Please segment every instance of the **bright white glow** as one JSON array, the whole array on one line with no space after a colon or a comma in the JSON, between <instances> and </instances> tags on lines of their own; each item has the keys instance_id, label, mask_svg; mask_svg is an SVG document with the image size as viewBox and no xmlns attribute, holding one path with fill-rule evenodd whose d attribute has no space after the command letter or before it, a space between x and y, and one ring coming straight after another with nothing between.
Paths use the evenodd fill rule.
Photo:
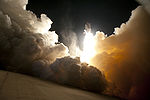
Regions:
<instances>
[{"instance_id":1,"label":"bright white glow","mask_svg":"<svg viewBox=\"0 0 150 100\"><path fill-rule=\"evenodd\" d=\"M85 29L85 34L86 34L84 39L83 46L83 51L81 55L81 59L80 57L81 61L82 62L90 63L90 59L95 55L95 51L94 46L95 48L95 43L93 33L89 32L88 33Z\"/></svg>"}]
</instances>

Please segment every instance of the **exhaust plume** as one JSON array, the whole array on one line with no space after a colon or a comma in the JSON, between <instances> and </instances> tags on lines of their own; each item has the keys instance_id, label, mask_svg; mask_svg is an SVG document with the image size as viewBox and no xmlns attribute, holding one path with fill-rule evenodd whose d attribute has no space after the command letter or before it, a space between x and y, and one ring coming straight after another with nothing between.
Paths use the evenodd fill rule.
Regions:
<instances>
[{"instance_id":1,"label":"exhaust plume","mask_svg":"<svg viewBox=\"0 0 150 100\"><path fill-rule=\"evenodd\" d=\"M63 44L58 42L58 35L53 31L48 31L51 27L52 22L45 14L41 14L41 18L37 18L35 14L33 12L29 11L26 10L26 6L28 2L28 0L1 0L0 3L0 59L0 63L2 63L6 69L7 70L16 72L23 73L35 76L62 84L68 85L76 87L83 89L101 93L105 89L106 85L106 81L105 78L101 72L96 68L87 64L85 64L81 63L79 58L77 58L65 57L70 55L68 52L68 48ZM71 45L74 43L70 44ZM77 44L73 45L74 46Z\"/></svg>"},{"instance_id":2,"label":"exhaust plume","mask_svg":"<svg viewBox=\"0 0 150 100\"><path fill-rule=\"evenodd\" d=\"M101 32L97 32L94 38L96 42L95 47L96 53L95 57L93 57L90 64L94 65L95 66L99 69L104 71L107 80L110 84L110 85L107 92L105 93L109 93L124 98L134 100L146 100L149 98L150 86L149 87L150 81L150 62L149 64L150 58L150 39L149 41L150 35L150 16L146 10L141 6L140 6L133 11L132 10L132 14L128 22L124 23L119 27L121 28L115 28L115 30L114 35L107 37Z\"/></svg>"},{"instance_id":3,"label":"exhaust plume","mask_svg":"<svg viewBox=\"0 0 150 100\"><path fill-rule=\"evenodd\" d=\"M51 27L52 22L45 14L41 14L41 18L37 18L33 12L26 10L26 6L29 0L0 0L0 62L4 65L7 70L24 73L40 77L41 78L57 82L61 84L69 85L92 91L99 92L105 91L106 95L107 94L118 96L126 99L135 100L145 100L149 97L150 83L150 62L149 64L150 56L150 27L150 16L148 12L141 6L134 10L128 22L122 24L119 28L115 28L115 34L108 37L102 32L97 32L95 36L92 37L92 41L94 37L94 46L96 47L91 49L94 50L94 56L87 56L93 58L88 58L89 64L94 66L88 66L90 65L85 63L81 63L79 58L73 58L69 57L68 48L63 44L58 42L58 35L53 31L48 31ZM72 50L76 45L73 40L68 40L69 42L71 41L69 50ZM107 79L108 85L106 91L105 88ZM71 55L76 55L73 50ZM100 70L104 72L105 76L100 72ZM90 53L88 50L84 50L87 51ZM96 66L97 68L93 67Z\"/></svg>"},{"instance_id":4,"label":"exhaust plume","mask_svg":"<svg viewBox=\"0 0 150 100\"><path fill-rule=\"evenodd\" d=\"M57 59L56 60L56 61L49 66L43 66L38 64L36 65L35 66L33 70L35 76L40 77L43 79L50 80L58 83L61 84L67 85L91 91L101 93L105 90L107 83L103 74L96 68L85 63L81 63L79 58L72 58L68 56L69 57L65 57Z\"/></svg>"}]
</instances>

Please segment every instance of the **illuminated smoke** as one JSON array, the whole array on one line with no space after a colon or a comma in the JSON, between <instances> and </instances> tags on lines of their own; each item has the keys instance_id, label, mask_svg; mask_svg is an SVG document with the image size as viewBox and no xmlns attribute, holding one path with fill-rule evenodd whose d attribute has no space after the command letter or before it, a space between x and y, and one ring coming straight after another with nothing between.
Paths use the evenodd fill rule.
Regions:
<instances>
[{"instance_id":1,"label":"illuminated smoke","mask_svg":"<svg viewBox=\"0 0 150 100\"><path fill-rule=\"evenodd\" d=\"M91 91L100 93L104 91L106 87L107 84L105 78L101 72L96 68L85 63L81 63L79 58L72 58L68 56L69 57L60 58L58 59L53 63L49 66L42 66L38 64L33 67L34 72L35 76L42 77L40 78L45 79L53 81L62 84L77 87L82 89Z\"/></svg>"},{"instance_id":2,"label":"illuminated smoke","mask_svg":"<svg viewBox=\"0 0 150 100\"><path fill-rule=\"evenodd\" d=\"M68 52L68 48L64 45L63 44L58 42L58 35L53 31L48 31L51 27L52 22L45 14L41 14L41 18L37 18L35 14L33 12L29 11L26 10L26 5L28 2L28 0L0 0L0 56L0 61L4 66L6 70L29 74L35 76L39 77L43 79L54 81L61 84L69 85L83 89L97 92L101 93L100 92L104 91L104 90L106 86L106 82L105 78L101 72L96 68L85 63L81 63L79 58L75 58L65 57L70 55Z\"/></svg>"},{"instance_id":3,"label":"illuminated smoke","mask_svg":"<svg viewBox=\"0 0 150 100\"><path fill-rule=\"evenodd\" d=\"M36 63L45 65L49 65L58 57L63 57L68 55L68 48L61 43L60 44L56 44L54 43L58 42L58 37L56 33L48 30L51 28L52 21L44 14L41 14L41 18L37 18L35 14L33 12L29 11L26 10L26 5L28 2L28 0L1 0L0 3L0 55L1 53L0 59L1 63L2 63L6 66L12 66L10 67L6 67L10 70L14 69L14 70L18 71L31 70L31 66L35 64Z\"/></svg>"},{"instance_id":4,"label":"illuminated smoke","mask_svg":"<svg viewBox=\"0 0 150 100\"><path fill-rule=\"evenodd\" d=\"M136 0L140 3L141 3L148 12L150 15L150 0Z\"/></svg>"},{"instance_id":5,"label":"illuminated smoke","mask_svg":"<svg viewBox=\"0 0 150 100\"><path fill-rule=\"evenodd\" d=\"M108 93L128 99L134 100L145 100L149 97L148 93L150 93L150 85L149 87L150 81L150 62L149 64L150 58L150 16L147 11L143 9L144 8L140 6L133 11L131 16L128 22L124 23L119 27L121 28L115 28L115 35L110 35L112 36L107 37L101 32L97 32L95 36L96 44L95 49L96 47L96 53L95 57L93 57L90 63L91 64L104 71L106 78L110 83L110 87L108 89L107 93Z\"/></svg>"},{"instance_id":6,"label":"illuminated smoke","mask_svg":"<svg viewBox=\"0 0 150 100\"><path fill-rule=\"evenodd\" d=\"M80 55L80 53L81 51L79 47L77 42L78 40L75 32L74 32L70 29L65 29L61 32L60 36L61 35L63 43L66 45L67 45L67 48L68 46L70 56L75 57L77 56L78 58Z\"/></svg>"},{"instance_id":7,"label":"illuminated smoke","mask_svg":"<svg viewBox=\"0 0 150 100\"><path fill-rule=\"evenodd\" d=\"M9 70L19 72L26 73L40 77L44 79L52 80L62 84L70 85L84 89L101 92L105 89L105 79L101 72L94 67L81 63L77 58L64 57L69 55L68 52L68 48L61 43L58 43L58 37L56 33L49 31L52 21L44 14L41 15L41 18L37 18L33 12L26 10L26 5L28 2L28 0L0 0L0 62ZM106 36L101 32L97 32L94 38L96 42L95 47L96 48L95 55L90 62L90 64L95 66L104 72L107 80L109 82L109 86L105 92L114 95L133 100L133 99L146 100L145 98L147 97L150 89L150 80L149 76L150 68L150 39L150 16L142 7L138 7L135 11L133 11L131 17L127 23L121 25L121 27L115 29L115 35L106 38Z\"/></svg>"}]
</instances>

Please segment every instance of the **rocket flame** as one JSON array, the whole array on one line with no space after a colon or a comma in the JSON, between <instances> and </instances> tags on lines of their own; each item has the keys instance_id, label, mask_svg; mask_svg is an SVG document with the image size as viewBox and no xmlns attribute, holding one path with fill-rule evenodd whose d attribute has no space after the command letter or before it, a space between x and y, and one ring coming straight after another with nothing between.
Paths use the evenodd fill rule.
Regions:
<instances>
[{"instance_id":1,"label":"rocket flame","mask_svg":"<svg viewBox=\"0 0 150 100\"><path fill-rule=\"evenodd\" d=\"M89 30L89 32L85 30L84 29L85 33L85 37L83 43L83 51L82 52L80 60L81 58L81 62L91 63L90 62L91 58L95 55L95 51L94 46L95 48L95 42L93 32L92 34Z\"/></svg>"}]
</instances>

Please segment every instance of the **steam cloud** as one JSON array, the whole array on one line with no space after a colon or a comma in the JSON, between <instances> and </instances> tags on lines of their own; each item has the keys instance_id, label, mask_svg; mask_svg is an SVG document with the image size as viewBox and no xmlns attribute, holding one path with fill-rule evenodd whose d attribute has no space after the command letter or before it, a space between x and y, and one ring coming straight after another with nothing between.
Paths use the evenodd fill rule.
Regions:
<instances>
[{"instance_id":1,"label":"steam cloud","mask_svg":"<svg viewBox=\"0 0 150 100\"><path fill-rule=\"evenodd\" d=\"M119 96L123 98L134 100L148 100L150 91L150 62L150 16L146 10L142 7L140 6L133 11L132 10L132 14L128 22L124 23L119 27L121 28L115 28L115 35L112 35L106 38L106 36L101 32L97 32L95 37L96 45L95 50L96 48L96 54L94 58L92 58L91 63L95 66L104 71L106 78L110 83L110 85L107 92L114 95Z\"/></svg>"},{"instance_id":2,"label":"steam cloud","mask_svg":"<svg viewBox=\"0 0 150 100\"><path fill-rule=\"evenodd\" d=\"M96 68L85 63L81 63L79 58L72 58L68 56L69 57L60 58L58 59L53 63L49 66L39 66L39 64L34 67L35 75L36 76L41 77L43 79L50 80L61 84L73 86L79 88L86 90L87 90L100 93L104 91L107 84L105 78L101 72Z\"/></svg>"},{"instance_id":3,"label":"steam cloud","mask_svg":"<svg viewBox=\"0 0 150 100\"><path fill-rule=\"evenodd\" d=\"M12 66L15 66L15 70L20 71L24 70L28 70L28 66L30 67L29 68L36 63L44 64L51 64L58 57L63 57L67 55L68 55L68 48L61 43L62 44L56 44L54 43L58 42L58 38L57 34L53 31L54 32L49 31L49 30L51 26L52 22L45 14L41 14L41 18L37 18L35 14L33 12L29 11L26 10L26 5L28 1L29 0L1 0L0 3L0 55L1 53L0 61L11 66L9 69L13 69Z\"/></svg>"},{"instance_id":4,"label":"steam cloud","mask_svg":"<svg viewBox=\"0 0 150 100\"><path fill-rule=\"evenodd\" d=\"M73 58L69 57L68 48L61 43L57 43L58 41L58 37L56 33L49 31L51 26L52 22L45 14L41 14L41 18L37 18L33 12L26 10L26 6L29 0L0 0L0 61L6 68L8 70L34 75L42 78L54 81L59 83L73 86L89 90L98 92L102 92L105 88L106 84L106 78L109 84L105 93L118 96L124 98L134 100L145 100L149 97L150 83L150 62L150 39L150 15L141 6L132 12L132 15L128 22L122 24L120 28L115 28L115 35L112 35L106 38L106 36L101 32L97 32L95 36L96 46L96 53L95 57L91 59L91 64L97 67L97 68L81 63L78 58ZM98 69L102 70L105 74L105 77L102 74ZM146 10L147 8L150 6L146 6Z\"/></svg>"},{"instance_id":5,"label":"steam cloud","mask_svg":"<svg viewBox=\"0 0 150 100\"><path fill-rule=\"evenodd\" d=\"M52 32L48 30L51 28L52 21L44 14L41 14L41 18L37 18L35 14L33 12L29 11L26 10L26 6L28 2L28 0L0 0L0 56L0 61L6 69L6 70L18 72L32 75L45 79L49 80L54 81L61 84L69 85L84 89L97 92L101 92L104 91L106 85L106 81L103 75L97 68L90 66L87 64L83 64L81 63L79 58L74 58L66 57L70 55L68 52L68 48L64 45L63 44L58 42L58 37L57 35L54 31Z\"/></svg>"}]
</instances>

